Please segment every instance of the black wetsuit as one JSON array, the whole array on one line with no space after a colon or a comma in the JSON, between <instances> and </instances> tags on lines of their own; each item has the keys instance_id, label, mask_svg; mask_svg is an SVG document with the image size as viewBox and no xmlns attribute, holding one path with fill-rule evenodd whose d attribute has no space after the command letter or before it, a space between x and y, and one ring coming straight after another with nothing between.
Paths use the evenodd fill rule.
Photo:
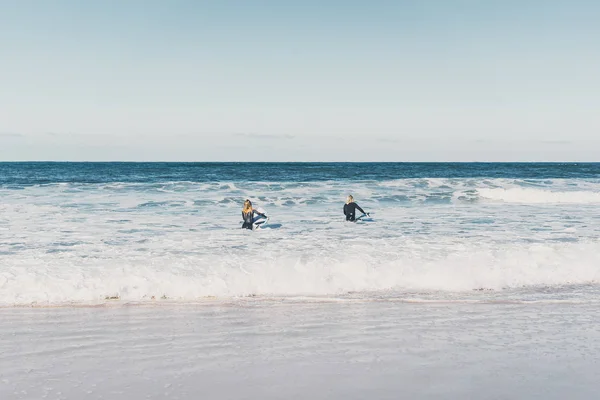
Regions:
<instances>
[{"instance_id":1,"label":"black wetsuit","mask_svg":"<svg viewBox=\"0 0 600 400\"><path fill-rule=\"evenodd\" d=\"M242 210L243 223L242 228L253 230L254 215L255 214L262 216L264 216L264 214L262 214L256 211L257 210L252 210L251 212L245 213Z\"/></svg>"},{"instance_id":2,"label":"black wetsuit","mask_svg":"<svg viewBox=\"0 0 600 400\"><path fill-rule=\"evenodd\" d=\"M347 221L355 221L355 214L357 209L364 214L366 214L363 209L358 206L355 202L352 202L348 204L345 204L343 210Z\"/></svg>"}]
</instances>

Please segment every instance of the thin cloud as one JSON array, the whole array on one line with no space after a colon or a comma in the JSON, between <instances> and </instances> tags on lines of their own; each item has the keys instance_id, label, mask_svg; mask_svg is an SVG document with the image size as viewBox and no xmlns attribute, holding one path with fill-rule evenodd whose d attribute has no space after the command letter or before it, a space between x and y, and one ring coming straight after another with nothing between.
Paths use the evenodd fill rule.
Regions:
<instances>
[{"instance_id":1,"label":"thin cloud","mask_svg":"<svg viewBox=\"0 0 600 400\"><path fill-rule=\"evenodd\" d=\"M293 139L296 137L293 135L288 134L280 135L271 134L249 133L235 133L231 135L235 137L251 138L258 139L281 140L288 140Z\"/></svg>"},{"instance_id":2,"label":"thin cloud","mask_svg":"<svg viewBox=\"0 0 600 400\"><path fill-rule=\"evenodd\" d=\"M118 136L113 134L95 133L84 133L64 132L46 132L45 135L48 136L55 137L78 138L113 138Z\"/></svg>"}]
</instances>

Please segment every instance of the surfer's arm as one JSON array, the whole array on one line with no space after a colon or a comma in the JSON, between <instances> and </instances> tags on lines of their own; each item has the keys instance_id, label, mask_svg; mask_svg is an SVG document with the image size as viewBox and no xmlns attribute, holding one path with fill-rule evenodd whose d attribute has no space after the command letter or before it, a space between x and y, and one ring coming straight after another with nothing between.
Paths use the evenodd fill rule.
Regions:
<instances>
[{"instance_id":1,"label":"surfer's arm","mask_svg":"<svg viewBox=\"0 0 600 400\"><path fill-rule=\"evenodd\" d=\"M266 215L255 210L253 210L254 215L255 214L266 218Z\"/></svg>"},{"instance_id":2,"label":"surfer's arm","mask_svg":"<svg viewBox=\"0 0 600 400\"><path fill-rule=\"evenodd\" d=\"M356 205L356 207L361 213L366 214L366 213L360 206Z\"/></svg>"}]
</instances>

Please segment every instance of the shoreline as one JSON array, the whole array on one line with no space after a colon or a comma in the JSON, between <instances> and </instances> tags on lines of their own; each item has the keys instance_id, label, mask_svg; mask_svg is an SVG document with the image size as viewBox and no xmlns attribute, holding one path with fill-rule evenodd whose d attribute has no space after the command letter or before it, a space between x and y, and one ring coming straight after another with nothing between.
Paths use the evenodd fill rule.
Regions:
<instances>
[{"instance_id":1,"label":"shoreline","mask_svg":"<svg viewBox=\"0 0 600 400\"><path fill-rule=\"evenodd\" d=\"M535 299L531 300L517 299L440 299L418 298L399 298L395 297L381 298L354 298L332 297L317 297L305 296L293 297L254 296L250 297L230 298L211 298L191 300L137 301L123 301L117 300L98 303L73 303L0 305L0 310L15 309L106 309L133 308L187 308L217 306L223 306L236 307L302 305L315 304L349 305L378 304L444 305L471 305L475 306L500 305L583 305L600 304L600 299Z\"/></svg>"}]
</instances>

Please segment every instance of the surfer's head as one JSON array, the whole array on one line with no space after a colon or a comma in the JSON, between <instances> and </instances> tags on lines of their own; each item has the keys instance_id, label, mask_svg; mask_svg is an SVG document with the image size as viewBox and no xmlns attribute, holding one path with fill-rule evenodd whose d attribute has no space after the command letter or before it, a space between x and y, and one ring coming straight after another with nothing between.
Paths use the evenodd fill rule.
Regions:
<instances>
[{"instance_id":1,"label":"surfer's head","mask_svg":"<svg viewBox=\"0 0 600 400\"><path fill-rule=\"evenodd\" d=\"M252 210L252 204L250 200L246 199L244 203L242 211L243 210L244 212L248 212Z\"/></svg>"},{"instance_id":2,"label":"surfer's head","mask_svg":"<svg viewBox=\"0 0 600 400\"><path fill-rule=\"evenodd\" d=\"M353 202L354 200L353 196L352 195L348 195L346 203L349 204Z\"/></svg>"}]
</instances>

